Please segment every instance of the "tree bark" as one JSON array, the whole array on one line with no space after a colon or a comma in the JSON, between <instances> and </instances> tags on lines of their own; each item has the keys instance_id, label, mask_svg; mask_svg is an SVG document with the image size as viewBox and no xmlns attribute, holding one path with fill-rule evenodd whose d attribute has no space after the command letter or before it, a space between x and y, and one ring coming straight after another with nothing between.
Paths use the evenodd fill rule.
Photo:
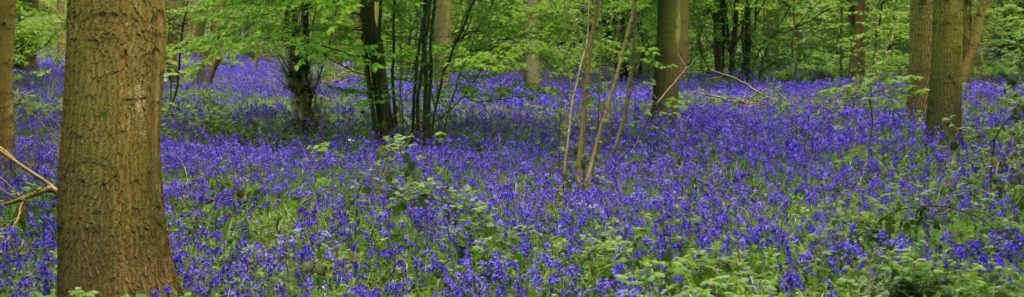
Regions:
<instances>
[{"instance_id":1,"label":"tree bark","mask_svg":"<svg viewBox=\"0 0 1024 297\"><path fill-rule=\"evenodd\" d=\"M851 8L850 21L853 37L853 47L851 48L850 65L850 75L857 77L862 77L865 73L865 52L864 43L865 25L864 25L866 13L866 0L855 0L856 2Z\"/></svg>"},{"instance_id":2,"label":"tree bark","mask_svg":"<svg viewBox=\"0 0 1024 297\"><path fill-rule=\"evenodd\" d=\"M298 56L294 47L287 49L287 54L281 66L286 80L286 86L292 94L293 112L295 120L300 127L308 131L315 129L318 125L313 104L317 89L318 79L314 77L312 66L308 61L303 61L302 57ZM303 38L308 37L312 30L311 7L308 3L299 6L286 14L286 21L293 25L292 34L297 37Z\"/></svg>"},{"instance_id":3,"label":"tree bark","mask_svg":"<svg viewBox=\"0 0 1024 297\"><path fill-rule=\"evenodd\" d=\"M15 153L15 132L16 128L14 102L13 92L14 90L14 68L15 36L17 19L16 10L16 0L0 0L0 145L9 151Z\"/></svg>"},{"instance_id":4,"label":"tree bark","mask_svg":"<svg viewBox=\"0 0 1024 297\"><path fill-rule=\"evenodd\" d=\"M992 4L992 0L980 0L974 16L971 20L970 27L964 27L969 29L968 39L964 45L964 51L960 81L966 83L973 69L974 63L978 55L982 39L987 10Z\"/></svg>"},{"instance_id":5,"label":"tree bark","mask_svg":"<svg viewBox=\"0 0 1024 297\"><path fill-rule=\"evenodd\" d=\"M725 72L726 50L726 46L729 34L728 17L728 5L727 0L718 0L717 10L712 14L713 30L714 31L712 45L713 49L714 69L720 72Z\"/></svg>"},{"instance_id":6,"label":"tree bark","mask_svg":"<svg viewBox=\"0 0 1024 297\"><path fill-rule=\"evenodd\" d=\"M657 46L660 53L658 59L659 63L670 67L663 69L657 69L655 75L654 100L652 115L669 111L671 107L669 103L679 99L679 90L678 81L682 78L689 59L689 0L658 0L658 7Z\"/></svg>"},{"instance_id":7,"label":"tree bark","mask_svg":"<svg viewBox=\"0 0 1024 297\"><path fill-rule=\"evenodd\" d=\"M753 36L752 38L753 23L752 10L751 6L753 1L748 0L743 10L743 19L741 24L742 28L741 37L742 35L741 44L742 53L741 56L741 70L744 75L750 77L752 74L753 47Z\"/></svg>"},{"instance_id":8,"label":"tree bark","mask_svg":"<svg viewBox=\"0 0 1024 297\"><path fill-rule=\"evenodd\" d=\"M364 77L367 87L367 97L371 104L371 119L375 136L379 138L394 133L397 123L388 94L387 74L385 69L384 50L381 40L380 11L380 3L376 0L364 0L360 13L360 21L362 29L362 41L365 46L373 47L365 53Z\"/></svg>"},{"instance_id":9,"label":"tree bark","mask_svg":"<svg viewBox=\"0 0 1024 297\"><path fill-rule=\"evenodd\" d=\"M927 99L926 122L928 129L933 132L945 131L945 141L955 148L956 136L963 120L961 71L963 62L963 39L964 27L962 22L966 9L963 0L935 0L933 4L933 33L932 44L930 92ZM943 123L944 118L950 119L951 123Z\"/></svg>"},{"instance_id":10,"label":"tree bark","mask_svg":"<svg viewBox=\"0 0 1024 297\"><path fill-rule=\"evenodd\" d=\"M527 84L531 86L537 86L541 83L542 70L541 61L536 49L538 46L537 41L531 39L531 48L526 59L526 65L525 78ZM533 39L539 26L539 19L532 13L528 20L529 32L534 33L529 35ZM540 0L526 0L527 4L531 9L535 8L539 4Z\"/></svg>"},{"instance_id":11,"label":"tree bark","mask_svg":"<svg viewBox=\"0 0 1024 297\"><path fill-rule=\"evenodd\" d=\"M68 2L68 47L58 172L60 184L57 205L57 228L58 258L57 291L61 296L77 286L100 291L106 296L149 294L156 289L178 289L178 281L172 262L163 195L159 131L167 20L164 0L124 0L114 1L81 0Z\"/></svg>"},{"instance_id":12,"label":"tree bark","mask_svg":"<svg viewBox=\"0 0 1024 297\"><path fill-rule=\"evenodd\" d=\"M437 53L446 56L452 45L452 0L435 0L435 8L433 22L433 29L434 45L439 47L445 50ZM434 75L439 76L439 85L442 86L447 83L445 59L434 57ZM439 64L437 61L441 61Z\"/></svg>"},{"instance_id":13,"label":"tree bark","mask_svg":"<svg viewBox=\"0 0 1024 297\"><path fill-rule=\"evenodd\" d=\"M57 50L59 54L63 55L66 51L66 32L61 32L57 39ZM62 17L66 17L66 6L64 0L56 0L55 4L55 8L58 15Z\"/></svg>"},{"instance_id":14,"label":"tree bark","mask_svg":"<svg viewBox=\"0 0 1024 297\"><path fill-rule=\"evenodd\" d=\"M917 90L923 90L929 88L931 60L932 32L932 0L911 0L910 25L909 75L922 77L912 83ZM907 106L908 111L915 113L922 113L926 111L928 100L928 93L924 92L919 94L912 94L908 97Z\"/></svg>"}]
</instances>

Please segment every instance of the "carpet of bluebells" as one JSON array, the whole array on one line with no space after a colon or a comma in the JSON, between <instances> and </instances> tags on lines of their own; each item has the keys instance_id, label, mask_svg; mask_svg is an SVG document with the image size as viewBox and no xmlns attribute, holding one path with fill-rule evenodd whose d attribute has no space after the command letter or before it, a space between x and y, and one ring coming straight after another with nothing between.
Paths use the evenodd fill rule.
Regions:
<instances>
[{"instance_id":1,"label":"carpet of bluebells","mask_svg":"<svg viewBox=\"0 0 1024 297\"><path fill-rule=\"evenodd\" d=\"M1010 114L1022 100L1000 80L977 80L966 85L964 144L954 151L923 131L923 123L902 110L906 90L898 83L852 84L849 80L753 81L764 97L745 85L710 76L694 76L681 83L685 101L676 118L652 120L644 116L651 97L649 86L636 88L630 121L618 150L602 148L592 188L582 189L561 173L566 98L572 82L551 79L544 92L523 88L519 75L499 75L474 82L476 95L498 97L504 100L467 100L449 112L449 120L439 126L447 136L427 145L399 136L380 142L367 137L368 117L357 77L324 84L319 91L320 127L316 132L297 131L290 119L288 96L274 62L242 59L221 69L211 85L184 84L174 102L167 96L162 124L164 190L174 261L184 290L199 296L696 296L767 295L850 296L1019 296L1024 290L1024 242L1024 123ZM48 194L29 203L21 226L11 228L15 207L0 208L0 296L29 296L33 292L50 292L56 283L55 197ZM18 83L18 156L46 177L56 178L63 67L50 61L43 76L25 75ZM38 187L27 175L0 185L10 195Z\"/></svg>"}]
</instances>

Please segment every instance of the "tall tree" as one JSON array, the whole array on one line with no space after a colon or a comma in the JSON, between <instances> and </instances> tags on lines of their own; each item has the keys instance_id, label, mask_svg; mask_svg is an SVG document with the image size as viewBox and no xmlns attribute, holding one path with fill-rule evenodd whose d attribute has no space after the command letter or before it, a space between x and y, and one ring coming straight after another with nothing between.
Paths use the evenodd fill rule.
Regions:
<instances>
[{"instance_id":1,"label":"tall tree","mask_svg":"<svg viewBox=\"0 0 1024 297\"><path fill-rule=\"evenodd\" d=\"M855 4L851 6L850 22L853 36L853 45L851 49L850 64L850 74L853 76L863 76L866 70L865 61L865 30L866 0L854 0Z\"/></svg>"},{"instance_id":2,"label":"tall tree","mask_svg":"<svg viewBox=\"0 0 1024 297\"><path fill-rule=\"evenodd\" d=\"M689 0L658 0L658 8L657 45L659 52L658 62L668 68L659 68L655 74L654 101L652 114L656 115L662 112L668 111L670 107L669 103L677 99L679 95L678 81L683 76L689 61Z\"/></svg>"},{"instance_id":3,"label":"tall tree","mask_svg":"<svg viewBox=\"0 0 1024 297\"><path fill-rule=\"evenodd\" d=\"M932 37L932 0L911 0L910 21L910 31L909 74L920 77L921 78L913 82L915 88L922 90L929 88L930 77ZM908 97L907 106L909 112L922 113L927 109L928 92L916 92Z\"/></svg>"},{"instance_id":4,"label":"tall tree","mask_svg":"<svg viewBox=\"0 0 1024 297\"><path fill-rule=\"evenodd\" d=\"M932 43L930 92L927 99L926 122L929 130L945 132L946 141L952 146L956 146L956 136L963 119L961 70L963 62L963 35L964 31L963 18L967 8L963 0L935 0L933 4ZM944 123L943 119L950 119L950 123Z\"/></svg>"},{"instance_id":5,"label":"tall tree","mask_svg":"<svg viewBox=\"0 0 1024 297\"><path fill-rule=\"evenodd\" d=\"M0 0L0 146L14 153L15 135L16 126L14 115L14 100L13 96L14 80L14 69L15 35L17 19L16 10L16 0Z\"/></svg>"},{"instance_id":6,"label":"tall tree","mask_svg":"<svg viewBox=\"0 0 1024 297\"><path fill-rule=\"evenodd\" d=\"M388 94L388 84L384 56L384 49L381 36L382 32L380 24L381 12L379 0L363 0L360 10L360 20L362 32L362 42L367 47L365 53L364 78L366 82L367 99L371 102L371 121L376 137L382 137L393 133L397 125L396 116L393 109L391 100Z\"/></svg>"},{"instance_id":7,"label":"tall tree","mask_svg":"<svg viewBox=\"0 0 1024 297\"><path fill-rule=\"evenodd\" d=\"M526 64L525 79L527 84L534 86L539 85L541 80L541 63L540 58L536 50L537 45L535 41L531 41L532 44L531 49L526 58ZM535 14L536 13L532 13L528 19L528 23L529 27L528 32L533 32L538 29L539 24L539 20ZM541 0L525 0L529 8L536 8L540 1Z\"/></svg>"},{"instance_id":8,"label":"tall tree","mask_svg":"<svg viewBox=\"0 0 1024 297\"><path fill-rule=\"evenodd\" d=\"M142 293L149 294L155 289L178 288L178 280L172 262L162 188L159 130L167 21L164 0L80 0L68 2L68 45L58 171L60 187L57 204L57 227L58 259L57 291L62 293L79 286L94 289L110 296Z\"/></svg>"}]
</instances>

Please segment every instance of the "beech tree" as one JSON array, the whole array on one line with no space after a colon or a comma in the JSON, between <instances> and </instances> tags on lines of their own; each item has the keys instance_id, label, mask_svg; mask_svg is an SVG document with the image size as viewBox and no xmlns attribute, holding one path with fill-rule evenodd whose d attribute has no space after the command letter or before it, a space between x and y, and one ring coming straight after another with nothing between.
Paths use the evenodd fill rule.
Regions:
<instances>
[{"instance_id":1,"label":"beech tree","mask_svg":"<svg viewBox=\"0 0 1024 297\"><path fill-rule=\"evenodd\" d=\"M931 65L929 86L931 90L928 95L926 113L926 122L928 129L935 132L940 131L945 132L945 140L955 147L956 136L963 119L962 97L963 85L961 78L961 72L963 63L964 29L963 20L966 9L964 1L960 0L936 0L933 4L932 42ZM948 123L943 120L948 119Z\"/></svg>"},{"instance_id":2,"label":"beech tree","mask_svg":"<svg viewBox=\"0 0 1024 297\"><path fill-rule=\"evenodd\" d=\"M178 281L172 261L163 201L159 129L165 55L166 27L165 4L164 0L80 0L68 2L68 34L64 100L59 151L58 175L61 189L57 201L57 291L63 294L76 287L98 290L106 296L146 294L167 288L178 289Z\"/></svg>"},{"instance_id":3,"label":"beech tree","mask_svg":"<svg viewBox=\"0 0 1024 297\"><path fill-rule=\"evenodd\" d=\"M652 114L656 115L670 109L670 103L678 99L679 95L678 82L683 76L689 61L689 0L659 0L657 14L657 46L659 51L658 62L667 67L658 69L655 74L654 101Z\"/></svg>"},{"instance_id":4,"label":"beech tree","mask_svg":"<svg viewBox=\"0 0 1024 297\"><path fill-rule=\"evenodd\" d=\"M920 78L913 82L915 88L924 90L929 87L930 76L932 36L932 0L912 0L910 4L910 27L909 36L910 40L909 59L909 74L920 77ZM927 92L916 92L908 97L907 105L908 111L919 113L926 111L928 94Z\"/></svg>"},{"instance_id":5,"label":"beech tree","mask_svg":"<svg viewBox=\"0 0 1024 297\"><path fill-rule=\"evenodd\" d=\"M536 42L531 42L534 46L527 55L526 62L525 79L528 85L536 86L540 84L542 74L540 57L536 51ZM539 20L535 15L531 15L528 19L529 31L537 30L537 26L539 25ZM526 0L527 5L531 8L535 8L539 4L540 0Z\"/></svg>"}]
</instances>

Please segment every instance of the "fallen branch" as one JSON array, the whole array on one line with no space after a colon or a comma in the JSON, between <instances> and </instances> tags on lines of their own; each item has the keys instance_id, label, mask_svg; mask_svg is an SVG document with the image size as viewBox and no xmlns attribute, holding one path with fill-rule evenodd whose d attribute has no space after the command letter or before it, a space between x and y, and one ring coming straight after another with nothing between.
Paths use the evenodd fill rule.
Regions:
<instances>
[{"instance_id":1,"label":"fallen branch","mask_svg":"<svg viewBox=\"0 0 1024 297\"><path fill-rule=\"evenodd\" d=\"M57 193L58 189L55 184L54 184L15 158L14 155L4 148L0 146L0 155L9 160L20 168L34 177L45 185L44 187L32 191L10 200L3 203L2 206L6 207L15 203L19 203L18 209L14 220L11 226L16 228L21 218L22 218L26 202L30 199L44 193Z\"/></svg>"},{"instance_id":2,"label":"fallen branch","mask_svg":"<svg viewBox=\"0 0 1024 297\"><path fill-rule=\"evenodd\" d=\"M753 91L758 95L762 96L764 98L770 98L765 93L760 90L756 88L751 84L739 78L729 74L717 71L718 70L711 70L712 73L732 79L744 85Z\"/></svg>"}]
</instances>

